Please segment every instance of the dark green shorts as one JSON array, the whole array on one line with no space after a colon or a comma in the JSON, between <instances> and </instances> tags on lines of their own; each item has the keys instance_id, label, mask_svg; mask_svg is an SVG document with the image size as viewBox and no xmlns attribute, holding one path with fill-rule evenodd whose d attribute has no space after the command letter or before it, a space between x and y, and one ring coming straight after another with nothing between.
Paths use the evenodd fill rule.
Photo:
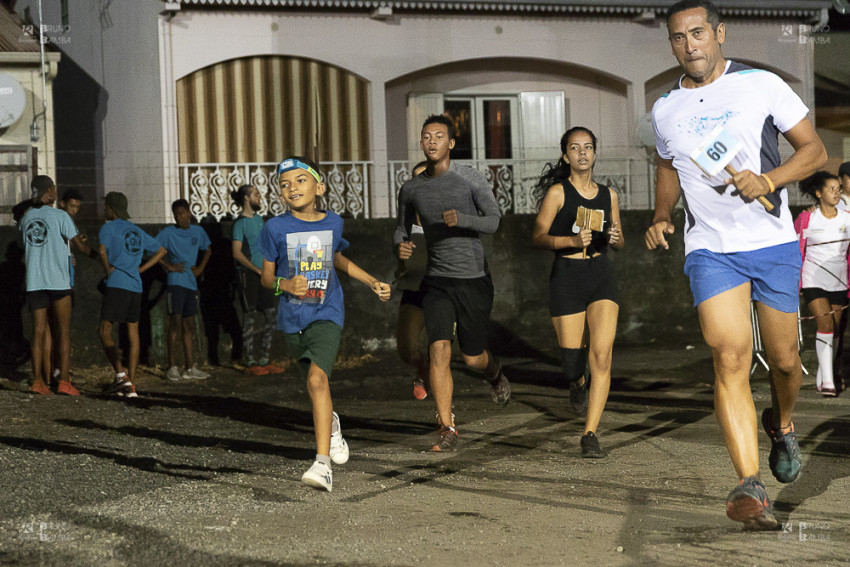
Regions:
<instances>
[{"instance_id":1,"label":"dark green shorts","mask_svg":"<svg viewBox=\"0 0 850 567\"><path fill-rule=\"evenodd\" d=\"M339 325L330 321L319 320L312 323L298 333L286 334L286 338L291 354L297 361L306 379L311 363L315 363L330 378L339 347L342 329Z\"/></svg>"}]
</instances>

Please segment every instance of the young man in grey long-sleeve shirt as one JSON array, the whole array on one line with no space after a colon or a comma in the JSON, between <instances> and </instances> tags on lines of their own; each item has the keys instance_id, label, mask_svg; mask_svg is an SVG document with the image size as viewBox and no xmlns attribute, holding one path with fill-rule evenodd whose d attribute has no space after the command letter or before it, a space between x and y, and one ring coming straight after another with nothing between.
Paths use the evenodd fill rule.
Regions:
<instances>
[{"instance_id":1,"label":"young man in grey long-sleeve shirt","mask_svg":"<svg viewBox=\"0 0 850 567\"><path fill-rule=\"evenodd\" d=\"M420 146L425 155L427 166L426 171L405 183L399 194L398 223L394 236L398 257L407 261L416 251L410 239L411 229L418 214L425 235L428 258L426 273L421 285L425 326L428 337L430 361L429 378L438 413L439 427L432 451L452 451L457 442L452 405L453 381L450 368L452 338L456 327L458 341L465 363L472 368L482 371L485 379L491 384L493 401L502 406L508 403L511 392L510 385L500 366L486 347L490 313L493 301L493 286L478 233L494 233L498 227L500 212L492 192L482 175L474 169L450 163L450 151L455 145L453 124L447 116L433 115L426 119L421 132Z\"/></svg>"}]
</instances>

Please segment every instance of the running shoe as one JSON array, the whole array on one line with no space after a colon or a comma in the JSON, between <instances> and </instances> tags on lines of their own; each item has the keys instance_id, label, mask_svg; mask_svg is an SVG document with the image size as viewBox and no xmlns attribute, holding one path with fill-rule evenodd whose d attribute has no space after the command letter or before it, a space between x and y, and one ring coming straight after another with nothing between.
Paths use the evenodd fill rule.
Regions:
<instances>
[{"instance_id":1,"label":"running shoe","mask_svg":"<svg viewBox=\"0 0 850 567\"><path fill-rule=\"evenodd\" d=\"M430 450L433 452L449 452L454 451L457 445L458 433L454 427L441 426L438 430L436 436L436 441Z\"/></svg>"},{"instance_id":2,"label":"running shoe","mask_svg":"<svg viewBox=\"0 0 850 567\"><path fill-rule=\"evenodd\" d=\"M333 484L332 475L332 471L330 467L316 460L312 465L302 476L302 482L307 485L319 489L324 489L331 493Z\"/></svg>"},{"instance_id":3,"label":"running shoe","mask_svg":"<svg viewBox=\"0 0 850 567\"><path fill-rule=\"evenodd\" d=\"M802 457L793 423L790 424L790 431L784 434L779 430L773 428L772 421L772 408L766 408L763 412L761 418L763 428L770 438L772 445L769 457L769 467L774 477L781 483L791 483L797 478L802 467Z\"/></svg>"},{"instance_id":4,"label":"running shoe","mask_svg":"<svg viewBox=\"0 0 850 567\"><path fill-rule=\"evenodd\" d=\"M585 416L587 412L589 402L588 381L585 377L584 382L581 386L578 385L578 381L571 382L569 386L570 390L570 404L573 411L580 416Z\"/></svg>"},{"instance_id":5,"label":"running shoe","mask_svg":"<svg viewBox=\"0 0 850 567\"><path fill-rule=\"evenodd\" d=\"M128 398L137 398L138 395L133 384L128 381L127 380L127 384L124 390L124 396Z\"/></svg>"},{"instance_id":6,"label":"running shoe","mask_svg":"<svg viewBox=\"0 0 850 567\"><path fill-rule=\"evenodd\" d=\"M70 381L64 380L59 380L56 392L60 394L72 396L79 396L80 392L73 386L71 385Z\"/></svg>"},{"instance_id":7,"label":"running shoe","mask_svg":"<svg viewBox=\"0 0 850 567\"><path fill-rule=\"evenodd\" d=\"M414 398L418 400L422 400L426 399L428 394L426 386L424 379L417 375L414 379L413 384L413 392Z\"/></svg>"},{"instance_id":8,"label":"running shoe","mask_svg":"<svg viewBox=\"0 0 850 567\"><path fill-rule=\"evenodd\" d=\"M501 366L500 365L496 378L491 383L491 396L494 402L501 407L505 407L509 403L511 396L511 387L509 382L504 374Z\"/></svg>"},{"instance_id":9,"label":"running shoe","mask_svg":"<svg viewBox=\"0 0 850 567\"><path fill-rule=\"evenodd\" d=\"M778 523L773 513L773 507L763 484L757 476L753 475L740 480L738 484L729 494L726 501L726 514L730 519L744 523L744 528L750 530L771 530L776 528Z\"/></svg>"},{"instance_id":10,"label":"running shoe","mask_svg":"<svg viewBox=\"0 0 850 567\"><path fill-rule=\"evenodd\" d=\"M183 377L180 372L177 366L171 366L167 371L166 378L171 381L179 381L183 379Z\"/></svg>"},{"instance_id":11,"label":"running shoe","mask_svg":"<svg viewBox=\"0 0 850 567\"><path fill-rule=\"evenodd\" d=\"M582 436L580 441L581 451L581 456L584 458L599 459L606 457L606 452L600 447L597 436L593 432L588 432Z\"/></svg>"},{"instance_id":12,"label":"running shoe","mask_svg":"<svg viewBox=\"0 0 850 567\"><path fill-rule=\"evenodd\" d=\"M31 392L37 394L49 396L54 394L43 380L35 380L28 390Z\"/></svg>"},{"instance_id":13,"label":"running shoe","mask_svg":"<svg viewBox=\"0 0 850 567\"><path fill-rule=\"evenodd\" d=\"M279 366L272 363L267 363L261 367L266 370L266 374L270 374L272 375L277 374L281 374L285 372L285 367Z\"/></svg>"},{"instance_id":14,"label":"running shoe","mask_svg":"<svg viewBox=\"0 0 850 567\"><path fill-rule=\"evenodd\" d=\"M330 443L330 457L333 462L334 463L339 465L344 464L349 460L349 448L347 442L342 436L339 417L337 413L333 411L333 420L332 433Z\"/></svg>"},{"instance_id":15,"label":"running shoe","mask_svg":"<svg viewBox=\"0 0 850 567\"><path fill-rule=\"evenodd\" d=\"M250 375L257 376L266 375L270 373L265 367L257 365L253 365L246 368L245 372Z\"/></svg>"},{"instance_id":16,"label":"running shoe","mask_svg":"<svg viewBox=\"0 0 850 567\"><path fill-rule=\"evenodd\" d=\"M822 396L827 397L837 397L838 393L838 389L834 386L822 386L817 390Z\"/></svg>"},{"instance_id":17,"label":"running shoe","mask_svg":"<svg viewBox=\"0 0 850 567\"><path fill-rule=\"evenodd\" d=\"M124 396L126 392L128 386L132 385L129 380L123 377L116 377L113 382L106 386L103 391L103 394L110 395Z\"/></svg>"},{"instance_id":18,"label":"running shoe","mask_svg":"<svg viewBox=\"0 0 850 567\"><path fill-rule=\"evenodd\" d=\"M211 375L199 369L196 364L190 368L182 373L182 378L185 380L204 380L209 378Z\"/></svg>"}]
</instances>

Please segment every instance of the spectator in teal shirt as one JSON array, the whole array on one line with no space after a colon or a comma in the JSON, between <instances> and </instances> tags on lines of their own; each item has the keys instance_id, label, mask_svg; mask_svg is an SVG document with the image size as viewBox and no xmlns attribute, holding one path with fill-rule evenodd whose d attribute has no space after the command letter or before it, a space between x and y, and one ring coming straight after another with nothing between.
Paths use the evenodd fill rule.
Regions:
<instances>
[{"instance_id":1,"label":"spectator in teal shirt","mask_svg":"<svg viewBox=\"0 0 850 567\"><path fill-rule=\"evenodd\" d=\"M199 379L206 379L210 375L198 368L194 361L193 350L195 331L195 316L198 311L198 291L196 278L202 274L209 260L211 253L209 238L204 230L196 225L192 225L189 203L184 199L178 199L172 203L172 210L176 224L164 228L156 237L161 246L168 250L168 261L161 261L167 272L167 301L170 318L168 337L168 350L169 366L166 377L173 381ZM184 372L179 372L176 363L176 353L181 337L184 351ZM196 264L200 250L205 251L200 262Z\"/></svg>"}]
</instances>

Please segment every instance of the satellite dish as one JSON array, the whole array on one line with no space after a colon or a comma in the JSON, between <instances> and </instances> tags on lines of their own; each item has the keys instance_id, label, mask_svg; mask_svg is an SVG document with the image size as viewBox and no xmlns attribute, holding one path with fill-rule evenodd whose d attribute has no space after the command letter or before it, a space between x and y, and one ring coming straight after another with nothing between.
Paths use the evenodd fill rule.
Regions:
<instances>
[{"instance_id":1,"label":"satellite dish","mask_svg":"<svg viewBox=\"0 0 850 567\"><path fill-rule=\"evenodd\" d=\"M24 90L14 76L8 73L0 73L0 128L5 128L10 126L19 120L23 113L26 103L26 95Z\"/></svg>"},{"instance_id":2,"label":"satellite dish","mask_svg":"<svg viewBox=\"0 0 850 567\"><path fill-rule=\"evenodd\" d=\"M641 146L655 148L656 144L655 132L652 124L651 113L647 112L638 121L636 129L636 136L638 141Z\"/></svg>"}]
</instances>

